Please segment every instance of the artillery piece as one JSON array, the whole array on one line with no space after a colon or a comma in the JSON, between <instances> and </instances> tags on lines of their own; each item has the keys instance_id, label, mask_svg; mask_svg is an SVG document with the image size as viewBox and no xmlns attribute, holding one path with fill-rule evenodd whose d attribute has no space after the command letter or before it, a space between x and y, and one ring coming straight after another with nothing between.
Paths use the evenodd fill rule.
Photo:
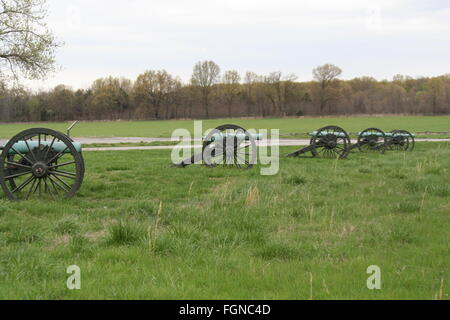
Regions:
<instances>
[{"instance_id":1,"label":"artillery piece","mask_svg":"<svg viewBox=\"0 0 450 320\"><path fill-rule=\"evenodd\" d=\"M288 157L297 157L310 152L313 157L321 157L335 159L337 158L342 159L346 158L348 155L351 142L349 135L344 129L336 126L328 126L309 134L311 138L309 146L296 151L288 155Z\"/></svg>"},{"instance_id":2,"label":"artillery piece","mask_svg":"<svg viewBox=\"0 0 450 320\"><path fill-rule=\"evenodd\" d=\"M73 141L69 136L70 130L76 123L69 128L67 135L60 132L44 128L37 128L26 130L18 134L8 141L5 146L1 147L0 164L0 184L6 196L12 200L16 200L49 198L53 199L73 197L79 189L83 181L85 168L81 145Z\"/></svg>"},{"instance_id":3,"label":"artillery piece","mask_svg":"<svg viewBox=\"0 0 450 320\"><path fill-rule=\"evenodd\" d=\"M252 134L242 127L234 125L223 125L212 130L207 136L203 138L202 152L198 153L176 165L183 168L193 164L201 162L208 167L215 167L221 165L231 167L236 167L240 169L251 169L257 162L257 148L256 141L262 139L262 136L258 134Z\"/></svg>"},{"instance_id":4,"label":"artillery piece","mask_svg":"<svg viewBox=\"0 0 450 320\"><path fill-rule=\"evenodd\" d=\"M349 152L355 149L359 149L362 152L376 152L385 153L387 146L387 136L382 130L375 128L368 128L358 134L358 138L357 143L349 146Z\"/></svg>"},{"instance_id":5,"label":"artillery piece","mask_svg":"<svg viewBox=\"0 0 450 320\"><path fill-rule=\"evenodd\" d=\"M388 150L401 151L413 151L415 147L415 135L408 131L404 130L394 130L389 133L386 133L386 144Z\"/></svg>"},{"instance_id":6,"label":"artillery piece","mask_svg":"<svg viewBox=\"0 0 450 320\"><path fill-rule=\"evenodd\" d=\"M379 129L375 128L370 128L363 131L358 134L358 139L357 143L350 146L348 151L351 151L357 148L362 152L377 152L384 153L388 150L401 151L412 151L415 146L415 135L405 130L394 130L390 132L386 133Z\"/></svg>"}]
</instances>

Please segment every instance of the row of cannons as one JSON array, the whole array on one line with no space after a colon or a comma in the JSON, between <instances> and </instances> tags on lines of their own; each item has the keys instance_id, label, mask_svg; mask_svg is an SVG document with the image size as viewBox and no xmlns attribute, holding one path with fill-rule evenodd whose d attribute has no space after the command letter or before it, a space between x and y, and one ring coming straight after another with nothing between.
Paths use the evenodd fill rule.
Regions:
<instances>
[{"instance_id":1,"label":"row of cannons","mask_svg":"<svg viewBox=\"0 0 450 320\"><path fill-rule=\"evenodd\" d=\"M74 196L81 186L84 177L85 167L81 144L74 141L67 134L43 128L25 130L15 136L4 146L0 148L0 184L7 197L12 200L21 200L45 196L52 198L70 197ZM359 133L357 142L353 145L348 133L340 127L330 126L311 133L310 145L288 155L288 157L296 157L309 153L314 157L341 159L346 158L352 150L358 149L362 152L376 152L383 153L389 150L410 151L414 149L415 142L414 135L404 130L397 130L387 133L375 128L370 128ZM241 169L251 169L257 161L257 142L263 139L262 135L254 134L239 126L233 125L225 125L216 128L203 138L202 151L175 165L182 168L196 163L202 163L207 167L226 166L232 166Z\"/></svg>"},{"instance_id":2,"label":"row of cannons","mask_svg":"<svg viewBox=\"0 0 450 320\"><path fill-rule=\"evenodd\" d=\"M288 155L288 157L296 157L310 152L313 157L322 156L326 158L337 158L342 159L347 158L351 151L357 149L362 152L373 152L384 153L388 150L405 151L413 151L415 146L415 135L405 130L394 130L390 132L385 132L376 128L369 128L359 133L355 144L352 144L349 134L342 128L335 126L328 126L317 131L310 133L311 138L309 146L296 151Z\"/></svg>"},{"instance_id":3,"label":"row of cannons","mask_svg":"<svg viewBox=\"0 0 450 320\"><path fill-rule=\"evenodd\" d=\"M375 128L370 128L358 133L357 141L353 145L349 134L342 128L335 126L327 126L316 131L309 133L310 138L310 142L308 146L287 155L287 157L298 157L302 155L310 153L313 157L319 157L335 159L342 159L347 158L350 152L356 149L362 152L373 152L384 153L388 150L405 151L413 151L415 146L415 135L405 130L395 130L386 133L379 129ZM202 151L176 166L183 167L203 161L206 166L231 165L241 168L251 168L254 163L257 156L256 149L256 141L261 140L263 135L249 133L248 131L241 127L233 125L225 125L215 129L207 136L203 140L203 146Z\"/></svg>"}]
</instances>

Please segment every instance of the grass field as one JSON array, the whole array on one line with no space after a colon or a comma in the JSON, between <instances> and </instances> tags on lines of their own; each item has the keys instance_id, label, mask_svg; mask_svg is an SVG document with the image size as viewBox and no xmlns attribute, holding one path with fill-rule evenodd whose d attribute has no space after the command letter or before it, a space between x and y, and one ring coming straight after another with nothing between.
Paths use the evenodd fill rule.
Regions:
<instances>
[{"instance_id":1,"label":"grass field","mask_svg":"<svg viewBox=\"0 0 450 320\"><path fill-rule=\"evenodd\" d=\"M226 123L241 125L248 129L280 129L280 133L285 137L295 137L328 125L339 125L349 132L357 132L372 127L377 127L385 131L390 131L394 129L402 129L414 132L450 132L450 116L428 117L423 116L395 117L390 117L356 117L320 118L298 118L276 119L221 119L204 121L204 130L216 127ZM80 122L73 131L73 136L79 137L170 137L175 129L184 128L193 131L193 121L189 120L173 121L109 122ZM70 123L55 123L33 124L26 123L22 124L0 124L0 138L10 138L22 130L34 127L47 127L64 132Z\"/></svg>"},{"instance_id":2,"label":"grass field","mask_svg":"<svg viewBox=\"0 0 450 320\"><path fill-rule=\"evenodd\" d=\"M275 176L260 176L258 168L249 171L221 168L211 169L200 166L178 169L170 167L170 151L86 152L86 180L74 200L56 202L35 201L16 203L8 202L0 192L0 298L61 299L135 298L140 299L449 299L450 253L450 143L418 143L413 153L362 154L355 152L346 160L339 161L304 158L281 158L281 172ZM70 292L66 287L66 267L78 264L82 273L82 289ZM99 135L108 135L113 125L115 135L142 135L137 127L126 129L126 123L98 125ZM366 268L377 264L382 270L382 290L368 291ZM165 135L172 130L161 123L140 123L148 136ZM433 122L436 130L444 129L445 118L418 118L410 127L423 128ZM308 120L282 120L290 125L284 131L304 130ZM85 135L95 135L94 125L84 123L81 128ZM381 123L383 128L403 127L397 122L409 120L400 118L390 123ZM329 120L315 120L307 129L314 128ZM2 137L15 127L6 130L1 125ZM341 122L354 130L349 119ZM260 126L268 125L270 120L261 120ZM283 155L294 148L282 148ZM357 128L368 126L362 122Z\"/></svg>"}]
</instances>

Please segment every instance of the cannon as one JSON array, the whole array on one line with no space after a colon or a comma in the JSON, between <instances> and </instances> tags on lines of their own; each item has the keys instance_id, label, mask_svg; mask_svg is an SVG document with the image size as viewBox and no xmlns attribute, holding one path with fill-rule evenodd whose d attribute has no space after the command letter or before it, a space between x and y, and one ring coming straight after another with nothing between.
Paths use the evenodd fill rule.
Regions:
<instances>
[{"instance_id":1,"label":"cannon","mask_svg":"<svg viewBox=\"0 0 450 320\"><path fill-rule=\"evenodd\" d=\"M321 157L335 159L337 158L342 159L346 158L348 155L351 142L349 135L344 129L336 126L328 126L308 134L312 137L311 138L309 146L296 151L288 155L288 157L297 157L310 152L313 157Z\"/></svg>"},{"instance_id":2,"label":"cannon","mask_svg":"<svg viewBox=\"0 0 450 320\"><path fill-rule=\"evenodd\" d=\"M399 151L413 151L415 147L415 135L408 131L404 130L394 130L386 134L386 145L388 150Z\"/></svg>"},{"instance_id":3,"label":"cannon","mask_svg":"<svg viewBox=\"0 0 450 320\"><path fill-rule=\"evenodd\" d=\"M257 163L257 148L256 141L262 139L262 135L249 133L247 130L239 126L229 124L214 128L205 138L203 136L202 151L176 165L178 167L184 168L190 165L201 162L208 167L215 167L219 166L236 167L240 169L250 169Z\"/></svg>"},{"instance_id":4,"label":"cannon","mask_svg":"<svg viewBox=\"0 0 450 320\"><path fill-rule=\"evenodd\" d=\"M386 133L379 129L375 128L369 128L359 133L357 143L350 146L348 151L351 151L357 148L362 152L377 152L384 153L388 150L399 151L412 151L415 146L415 135L405 130L395 130Z\"/></svg>"},{"instance_id":5,"label":"cannon","mask_svg":"<svg viewBox=\"0 0 450 320\"><path fill-rule=\"evenodd\" d=\"M381 130L377 128L368 128L358 134L358 138L357 143L349 146L349 152L355 149L359 149L360 152L376 152L385 153L387 146L387 137L385 133Z\"/></svg>"},{"instance_id":6,"label":"cannon","mask_svg":"<svg viewBox=\"0 0 450 320\"><path fill-rule=\"evenodd\" d=\"M75 124L69 128L67 135L60 132L44 128L28 129L18 134L8 141L5 146L1 147L0 164L0 184L6 196L12 200L42 199L46 198L57 199L73 197L79 189L83 181L85 168L81 144L73 141L69 136L70 130Z\"/></svg>"}]
</instances>

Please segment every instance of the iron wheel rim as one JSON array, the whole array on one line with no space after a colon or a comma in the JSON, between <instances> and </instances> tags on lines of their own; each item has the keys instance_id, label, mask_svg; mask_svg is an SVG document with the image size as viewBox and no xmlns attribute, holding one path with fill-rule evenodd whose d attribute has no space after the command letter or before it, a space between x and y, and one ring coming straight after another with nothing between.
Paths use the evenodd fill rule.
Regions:
<instances>
[{"instance_id":1,"label":"iron wheel rim","mask_svg":"<svg viewBox=\"0 0 450 320\"><path fill-rule=\"evenodd\" d=\"M415 139L411 132L410 132L406 130L394 130L390 133L392 133L391 150L403 151L407 152L408 151L412 152L415 148Z\"/></svg>"},{"instance_id":2,"label":"iron wheel rim","mask_svg":"<svg viewBox=\"0 0 450 320\"><path fill-rule=\"evenodd\" d=\"M84 176L84 161L81 152L77 151L71 139L62 133L49 129L39 128L24 131L13 137L5 146L0 156L0 184L6 196L10 199L16 201L34 199L61 199L73 197L81 186ZM26 151L17 150L17 143L22 143L26 147ZM56 145L60 146L61 150L57 151Z\"/></svg>"},{"instance_id":3,"label":"iron wheel rim","mask_svg":"<svg viewBox=\"0 0 450 320\"><path fill-rule=\"evenodd\" d=\"M255 140L252 134L245 129L239 126L227 124L216 128L211 131L204 140L202 149L204 165L211 168L220 166L227 167L234 167L247 170L253 168L257 160L257 148ZM243 140L227 137L227 134L240 134L246 138ZM222 143L213 140L214 135L224 135L226 140L223 140Z\"/></svg>"},{"instance_id":4,"label":"iron wheel rim","mask_svg":"<svg viewBox=\"0 0 450 320\"><path fill-rule=\"evenodd\" d=\"M347 157L349 152L349 147L351 143L350 137L346 131L340 127L336 126L328 126L318 130L311 140L311 144L313 148L311 152L314 157L321 157L331 159L343 159Z\"/></svg>"},{"instance_id":5,"label":"iron wheel rim","mask_svg":"<svg viewBox=\"0 0 450 320\"><path fill-rule=\"evenodd\" d=\"M365 153L372 152L376 152L385 153L387 144L385 132L377 128L368 128L359 134L358 139L358 148L361 152Z\"/></svg>"}]
</instances>

